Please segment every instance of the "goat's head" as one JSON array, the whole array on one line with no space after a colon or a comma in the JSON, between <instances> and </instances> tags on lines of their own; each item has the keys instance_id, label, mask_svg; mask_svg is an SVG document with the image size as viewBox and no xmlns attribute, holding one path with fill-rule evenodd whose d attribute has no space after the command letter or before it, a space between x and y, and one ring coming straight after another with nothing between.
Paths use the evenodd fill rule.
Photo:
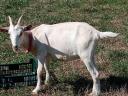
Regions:
<instances>
[{"instance_id":1,"label":"goat's head","mask_svg":"<svg viewBox=\"0 0 128 96\"><path fill-rule=\"evenodd\" d=\"M20 23L22 16L20 17L16 25L13 25L12 20L10 16L8 16L9 20L9 22L10 26L5 28L0 28L0 31L4 31L9 33L12 45L13 51L16 52L17 52L20 45L20 38L23 32L31 29L32 26L30 25L25 27L21 26L20 27Z\"/></svg>"}]
</instances>

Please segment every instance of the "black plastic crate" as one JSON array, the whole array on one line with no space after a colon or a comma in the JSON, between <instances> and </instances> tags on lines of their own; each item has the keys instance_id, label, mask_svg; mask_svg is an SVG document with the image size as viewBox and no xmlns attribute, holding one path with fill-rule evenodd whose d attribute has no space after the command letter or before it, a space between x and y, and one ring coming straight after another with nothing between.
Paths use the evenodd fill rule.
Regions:
<instances>
[{"instance_id":1,"label":"black plastic crate","mask_svg":"<svg viewBox=\"0 0 128 96\"><path fill-rule=\"evenodd\" d=\"M34 85L36 84L36 61L33 59L29 59L31 60L27 63L11 64L0 64L0 87L3 88L7 88L19 86L23 86Z\"/></svg>"}]
</instances>

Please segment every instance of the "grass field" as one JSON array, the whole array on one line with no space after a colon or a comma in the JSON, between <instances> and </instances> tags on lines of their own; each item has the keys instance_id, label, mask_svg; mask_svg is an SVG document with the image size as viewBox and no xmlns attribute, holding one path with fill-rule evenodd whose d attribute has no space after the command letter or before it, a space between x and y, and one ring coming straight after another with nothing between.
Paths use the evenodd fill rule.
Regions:
<instances>
[{"instance_id":1,"label":"grass field","mask_svg":"<svg viewBox=\"0 0 128 96\"><path fill-rule=\"evenodd\" d=\"M7 16L11 16L16 24L18 18L23 14L22 23L24 25L32 24L34 27L39 25L43 23L50 24L62 22L75 21L87 22L93 26L97 29L101 31L111 31L116 32L121 34L116 38L106 39L98 41L98 45L96 51L96 62L101 74L100 78L101 80L101 84L102 92L101 96L128 96L128 0L0 0L0 26L7 26L9 25ZM49 66L52 73L53 80L54 84L48 90L40 92L40 96L84 96L84 94L88 94L91 90L92 86L92 80L87 70L82 62L78 60L74 61L68 62L52 62ZM29 60L33 56L30 54L25 54L21 52L20 54L16 54L12 51L8 33L0 33L0 64L22 62ZM30 96L32 90L35 86L30 86L28 87L19 87L6 90L2 89L0 91L0 96Z\"/></svg>"}]
</instances>

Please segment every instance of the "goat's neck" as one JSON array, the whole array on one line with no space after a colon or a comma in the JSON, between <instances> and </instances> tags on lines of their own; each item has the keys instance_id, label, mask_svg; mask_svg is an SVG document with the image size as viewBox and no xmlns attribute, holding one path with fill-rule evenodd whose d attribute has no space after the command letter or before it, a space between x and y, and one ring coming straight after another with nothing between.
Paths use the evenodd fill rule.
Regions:
<instances>
[{"instance_id":1,"label":"goat's neck","mask_svg":"<svg viewBox=\"0 0 128 96\"><path fill-rule=\"evenodd\" d=\"M21 37L21 41L20 45L22 49L24 49L26 53L31 52L32 54L36 54L36 48L32 34L33 33L27 32L23 32L22 36ZM30 41L30 39L31 39L31 40Z\"/></svg>"}]
</instances>

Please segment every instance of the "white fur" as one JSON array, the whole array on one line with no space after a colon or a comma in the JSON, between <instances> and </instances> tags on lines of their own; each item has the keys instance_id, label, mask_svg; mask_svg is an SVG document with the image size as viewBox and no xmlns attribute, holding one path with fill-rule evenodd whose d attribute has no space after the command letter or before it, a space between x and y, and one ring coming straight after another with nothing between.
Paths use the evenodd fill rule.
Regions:
<instances>
[{"instance_id":1,"label":"white fur","mask_svg":"<svg viewBox=\"0 0 128 96\"><path fill-rule=\"evenodd\" d=\"M47 65L48 62L50 57L54 59L66 60L70 59L71 60L75 58L80 58L84 63L91 75L93 80L93 84L92 95L95 96L99 96L100 92L100 84L99 75L95 62L94 57L94 53L96 41L97 39L107 37L114 37L118 35L117 33L107 32L100 32L93 27L86 23L80 22L67 22L65 23L54 24L52 25L43 24L31 30L33 37L33 46L35 49L34 55L36 56L38 60L37 77L37 85L33 92L37 94L41 88L41 84L42 80L41 79L41 75L43 67L43 65L46 72L46 77L45 84L48 84L49 82L50 75L48 70ZM15 30L14 28L10 33L13 37L14 35L15 39L18 34ZM15 45L13 40L11 37L12 41L12 44ZM21 42L24 43L26 42Z\"/></svg>"}]
</instances>

